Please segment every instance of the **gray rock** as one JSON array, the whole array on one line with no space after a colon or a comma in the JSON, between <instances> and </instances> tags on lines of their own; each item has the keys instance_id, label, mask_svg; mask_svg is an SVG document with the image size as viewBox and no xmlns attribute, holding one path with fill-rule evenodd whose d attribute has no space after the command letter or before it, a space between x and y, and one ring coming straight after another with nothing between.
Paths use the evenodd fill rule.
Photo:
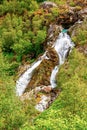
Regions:
<instances>
[{"instance_id":1,"label":"gray rock","mask_svg":"<svg viewBox=\"0 0 87 130\"><path fill-rule=\"evenodd\" d=\"M46 1L47 2L43 2L41 5L42 8L44 9L48 8L57 7L57 6L54 2Z\"/></svg>"}]
</instances>

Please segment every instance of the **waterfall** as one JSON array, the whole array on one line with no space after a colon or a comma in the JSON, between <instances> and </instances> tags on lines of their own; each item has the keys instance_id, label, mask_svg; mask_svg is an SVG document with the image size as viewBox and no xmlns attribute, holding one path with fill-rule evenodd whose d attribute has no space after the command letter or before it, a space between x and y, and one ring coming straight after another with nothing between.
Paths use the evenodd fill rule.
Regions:
<instances>
[{"instance_id":1,"label":"waterfall","mask_svg":"<svg viewBox=\"0 0 87 130\"><path fill-rule=\"evenodd\" d=\"M56 75L59 69L59 66L63 64L69 52L70 51L71 51L74 46L74 44L71 40L69 36L66 32L64 33L61 32L59 35L57 40L53 46L57 53L59 57L59 65L54 67L54 68L51 74L50 83L52 88L55 88L56 86Z\"/></svg>"},{"instance_id":2,"label":"waterfall","mask_svg":"<svg viewBox=\"0 0 87 130\"><path fill-rule=\"evenodd\" d=\"M43 55L43 56L40 57L37 61L32 64L26 72L22 75L20 77L17 81L16 84L16 94L19 96L21 96L25 90L25 89L30 81L34 70L36 69L34 68L37 68L42 61L42 60L47 58L46 55L46 51Z\"/></svg>"},{"instance_id":3,"label":"waterfall","mask_svg":"<svg viewBox=\"0 0 87 130\"><path fill-rule=\"evenodd\" d=\"M62 33L64 32L61 32L58 37L56 41L52 47L53 48L55 49L59 57L59 61L58 66L55 66L51 74L50 81L51 87L54 88L56 87L56 75L59 69L59 66L64 63L65 60L69 51L74 47L74 45L71 41L70 37L69 36L66 32ZM21 75L19 79L17 80L16 85L16 94L19 96L21 96L25 90L30 81L32 77L32 75L35 69L39 66L43 59L45 59L49 60L50 59L46 56L47 50L38 60L31 65L25 73Z\"/></svg>"}]
</instances>

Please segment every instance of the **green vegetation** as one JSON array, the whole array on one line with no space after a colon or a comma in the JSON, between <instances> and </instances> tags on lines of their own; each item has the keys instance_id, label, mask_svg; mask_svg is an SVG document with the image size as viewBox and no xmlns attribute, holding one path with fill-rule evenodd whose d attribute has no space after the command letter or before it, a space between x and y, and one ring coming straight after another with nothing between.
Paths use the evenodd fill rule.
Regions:
<instances>
[{"instance_id":1,"label":"green vegetation","mask_svg":"<svg viewBox=\"0 0 87 130\"><path fill-rule=\"evenodd\" d=\"M87 130L87 58L82 54L75 49L71 53L64 65L62 65L59 71L57 78L57 87L62 90L59 96L55 101L50 107L50 108L41 114L35 110L34 106L35 102L33 99L30 101L21 102L19 98L15 95L15 76L17 73L19 66L26 62L32 63L38 56L44 52L44 44L47 37L47 31L50 24L55 22L57 17L61 14L63 14L63 11L67 12L67 9L60 10L55 7L50 9L49 11L39 8L40 3L46 0L0 0L0 130ZM76 45L85 45L87 42L87 23L85 20L82 26L77 28L75 34L72 38ZM60 5L66 4L66 0L50 0ZM75 6L75 2L72 0L68 1L71 6ZM77 5L78 10L81 8Z\"/></svg>"},{"instance_id":2,"label":"green vegetation","mask_svg":"<svg viewBox=\"0 0 87 130\"><path fill-rule=\"evenodd\" d=\"M39 129L45 130L43 129L50 130L87 130L87 92L87 60L84 56L84 55L80 53L75 49L74 50L70 55L68 61L67 60L63 66L62 65L59 72L57 78L58 84L57 82L59 89L60 87L62 91L59 96L49 109L44 112L39 116L36 118L35 123L34 129L37 130L41 130Z\"/></svg>"},{"instance_id":3,"label":"green vegetation","mask_svg":"<svg viewBox=\"0 0 87 130\"><path fill-rule=\"evenodd\" d=\"M87 26L87 19L85 19L81 25L76 26L75 30L73 30L74 32L74 36L73 34L72 39L76 44L77 45L85 45L87 42L87 28L86 30Z\"/></svg>"},{"instance_id":4,"label":"green vegetation","mask_svg":"<svg viewBox=\"0 0 87 130\"><path fill-rule=\"evenodd\" d=\"M43 47L43 42L45 41L47 33L46 32L46 27L41 25L43 24L43 17L41 16L39 16L38 11L36 16L34 13L38 8L38 5L36 1L32 0L34 1L25 0L27 1L3 1L2 4L0 4L3 8L1 12L2 12L0 31L0 45L2 49L3 52L8 54L9 53L13 53L13 57L15 57L15 61L20 62L23 56L26 55L30 55L30 59L32 58L36 58L39 54L43 52L44 48ZM42 17L41 19L39 18ZM33 6L34 4L34 8ZM11 6L11 10L10 8ZM38 53L37 51L38 49Z\"/></svg>"},{"instance_id":5,"label":"green vegetation","mask_svg":"<svg viewBox=\"0 0 87 130\"><path fill-rule=\"evenodd\" d=\"M10 65L2 55L1 53L0 56L0 94L1 92L0 97L0 130L13 130L11 129L17 130L22 127L22 126L28 122L28 124L31 124L32 120L35 116L36 115L38 114L35 110L33 106L34 106L34 101L25 101L24 103L20 102L20 101L17 96L16 98L15 89L15 84L12 76L9 76L8 72L9 68L11 69Z\"/></svg>"}]
</instances>

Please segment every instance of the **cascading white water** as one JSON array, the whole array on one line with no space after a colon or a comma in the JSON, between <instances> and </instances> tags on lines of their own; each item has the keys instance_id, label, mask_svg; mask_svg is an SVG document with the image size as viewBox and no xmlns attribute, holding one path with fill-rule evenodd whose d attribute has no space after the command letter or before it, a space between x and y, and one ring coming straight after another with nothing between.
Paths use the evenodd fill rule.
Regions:
<instances>
[{"instance_id":1,"label":"cascading white water","mask_svg":"<svg viewBox=\"0 0 87 130\"><path fill-rule=\"evenodd\" d=\"M32 74L35 68L40 64L42 60L38 60L40 61L35 62L24 74L20 77L16 84L16 94L19 96L21 96L23 93L26 87L30 81L30 80L32 76Z\"/></svg>"},{"instance_id":2,"label":"cascading white water","mask_svg":"<svg viewBox=\"0 0 87 130\"><path fill-rule=\"evenodd\" d=\"M57 40L53 46L53 47L56 51L59 57L59 64L57 67L56 65L51 74L50 83L52 88L55 88L56 86L56 75L59 69L59 66L63 64L66 58L69 51L71 51L71 50L74 46L74 44L71 40L68 34L66 33L62 33L62 31L59 35Z\"/></svg>"},{"instance_id":3,"label":"cascading white water","mask_svg":"<svg viewBox=\"0 0 87 130\"><path fill-rule=\"evenodd\" d=\"M58 72L60 65L62 65L64 62L68 54L72 49L74 46L74 44L71 40L68 34L66 33L60 33L57 40L53 46L52 46L56 51L59 57L59 62L57 66L55 66L51 74L50 80L50 84L52 85L50 85L52 89L56 87L56 75ZM49 103L48 103L50 99L50 97L46 96L44 97L43 95L43 97L39 103L34 107L41 112L43 112L47 107Z\"/></svg>"},{"instance_id":4,"label":"cascading white water","mask_svg":"<svg viewBox=\"0 0 87 130\"><path fill-rule=\"evenodd\" d=\"M48 58L46 57L46 53L45 51L44 55L39 58L37 62L34 62L24 74L20 76L21 77L17 80L16 85L16 93L19 97L20 96L22 95L24 91L31 79L33 71L35 70L35 68L39 66L39 64L43 61L41 60Z\"/></svg>"},{"instance_id":5,"label":"cascading white water","mask_svg":"<svg viewBox=\"0 0 87 130\"><path fill-rule=\"evenodd\" d=\"M55 88L56 86L56 75L58 71L59 67L58 69L58 65L57 67L56 65L51 74L50 83L52 88Z\"/></svg>"}]
</instances>

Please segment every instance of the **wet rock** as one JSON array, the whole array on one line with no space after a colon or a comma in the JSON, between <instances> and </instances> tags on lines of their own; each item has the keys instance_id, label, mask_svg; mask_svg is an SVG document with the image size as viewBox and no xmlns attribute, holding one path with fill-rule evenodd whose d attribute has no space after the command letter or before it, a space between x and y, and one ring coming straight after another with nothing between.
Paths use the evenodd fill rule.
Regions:
<instances>
[{"instance_id":1,"label":"wet rock","mask_svg":"<svg viewBox=\"0 0 87 130\"><path fill-rule=\"evenodd\" d=\"M27 100L31 100L32 98L36 98L36 95L41 91L43 86L38 86L40 87L35 87L37 88L33 89L29 92L24 93L21 97L20 95L20 100L22 101Z\"/></svg>"}]
</instances>

